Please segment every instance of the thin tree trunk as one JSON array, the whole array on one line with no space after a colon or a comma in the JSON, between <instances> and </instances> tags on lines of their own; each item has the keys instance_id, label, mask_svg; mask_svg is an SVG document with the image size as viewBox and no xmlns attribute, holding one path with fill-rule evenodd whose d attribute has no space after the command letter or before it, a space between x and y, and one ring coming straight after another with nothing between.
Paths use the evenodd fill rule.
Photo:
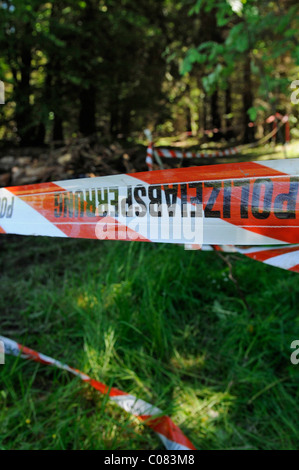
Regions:
<instances>
[{"instance_id":1,"label":"thin tree trunk","mask_svg":"<svg viewBox=\"0 0 299 470\"><path fill-rule=\"evenodd\" d=\"M54 118L54 122L52 136L54 142L59 141L64 141L63 126L63 122L61 118L55 114Z\"/></svg>"},{"instance_id":2,"label":"thin tree trunk","mask_svg":"<svg viewBox=\"0 0 299 470\"><path fill-rule=\"evenodd\" d=\"M121 124L121 126L120 133L127 137L130 132L131 118L131 100L129 99L124 100L122 107Z\"/></svg>"},{"instance_id":3,"label":"thin tree trunk","mask_svg":"<svg viewBox=\"0 0 299 470\"><path fill-rule=\"evenodd\" d=\"M186 131L188 132L192 132L192 122L191 111L189 106L187 106L186 109Z\"/></svg>"},{"instance_id":4,"label":"thin tree trunk","mask_svg":"<svg viewBox=\"0 0 299 470\"><path fill-rule=\"evenodd\" d=\"M235 133L232 127L233 126L232 113L232 105L231 86L229 82L228 81L228 85L225 91L225 113L227 117L225 123L226 121L226 130L225 135L226 139L230 139L235 137Z\"/></svg>"},{"instance_id":5,"label":"thin tree trunk","mask_svg":"<svg viewBox=\"0 0 299 470\"><path fill-rule=\"evenodd\" d=\"M218 107L218 90L216 90L211 96L210 102L211 108L212 126L213 130L214 128L219 130L213 135L213 140L216 141L220 140L222 136L222 132L220 132L221 124L221 119Z\"/></svg>"},{"instance_id":6,"label":"thin tree trunk","mask_svg":"<svg viewBox=\"0 0 299 470\"><path fill-rule=\"evenodd\" d=\"M206 130L208 125L208 112L207 114L208 104L207 96L205 93L203 101L203 108L202 121L203 129Z\"/></svg>"},{"instance_id":7,"label":"thin tree trunk","mask_svg":"<svg viewBox=\"0 0 299 470\"><path fill-rule=\"evenodd\" d=\"M112 137L116 137L116 136L119 132L119 100L118 95L112 95L110 101L110 133Z\"/></svg>"},{"instance_id":8,"label":"thin tree trunk","mask_svg":"<svg viewBox=\"0 0 299 470\"><path fill-rule=\"evenodd\" d=\"M21 62L21 74L20 81L15 84L14 91L16 105L15 118L17 126L17 130L21 145L26 146L32 144L32 111L30 103L30 86L31 64L31 51L23 43L20 56Z\"/></svg>"},{"instance_id":9,"label":"thin tree trunk","mask_svg":"<svg viewBox=\"0 0 299 470\"><path fill-rule=\"evenodd\" d=\"M96 91L94 86L90 85L87 89L82 89L80 93L80 102L79 125L79 129L80 133L84 136L88 136L96 132L96 121L95 119L96 109L95 105L96 101Z\"/></svg>"},{"instance_id":10,"label":"thin tree trunk","mask_svg":"<svg viewBox=\"0 0 299 470\"><path fill-rule=\"evenodd\" d=\"M243 122L244 128L243 143L249 143L254 141L254 127L249 127L250 119L247 111L253 106L253 100L254 102L252 88L250 58L248 55L245 60L243 72L244 87L243 92Z\"/></svg>"}]
</instances>

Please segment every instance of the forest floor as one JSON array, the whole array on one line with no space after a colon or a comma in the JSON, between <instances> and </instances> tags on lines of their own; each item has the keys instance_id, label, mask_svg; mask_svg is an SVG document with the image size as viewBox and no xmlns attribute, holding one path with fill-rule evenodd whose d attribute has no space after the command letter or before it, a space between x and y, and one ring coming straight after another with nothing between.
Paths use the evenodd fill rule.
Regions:
<instances>
[{"instance_id":1,"label":"forest floor","mask_svg":"<svg viewBox=\"0 0 299 470\"><path fill-rule=\"evenodd\" d=\"M147 171L147 166L145 162L146 154L146 142L141 142L134 145L125 145L118 142L108 145L101 144L88 138L75 139L63 146L56 148L47 147L41 148L0 148L0 187L28 184L84 177L102 176L123 173L132 173L140 171ZM202 159L172 159L162 158L164 168L171 168L185 166L206 165L239 161L262 160L299 157L299 140L294 140L286 146L270 143L256 148L242 150L238 156ZM179 146L189 150L211 150L227 148L223 143L213 144L206 143L199 146L195 138L176 140L170 137L157 140L157 146L161 146L174 149ZM154 162L154 169L159 169L158 165Z\"/></svg>"},{"instance_id":2,"label":"forest floor","mask_svg":"<svg viewBox=\"0 0 299 470\"><path fill-rule=\"evenodd\" d=\"M297 410L299 397L299 365L293 365L290 360L292 340L299 339L299 274L272 267L238 255L220 255L215 252L186 251L180 246L148 243L45 238L2 235L0 242L0 334L10 338L79 369L96 379L130 393L160 408L171 417L198 449L298 449L299 433ZM148 428L87 385L65 372L18 358L7 356L5 365L0 366L0 449L164 449L159 438ZM269 148L252 155L253 159L270 157ZM298 156L296 142L287 148L291 156ZM284 158L279 148L271 151L271 158ZM144 148L138 149L140 162L145 158ZM133 169L140 169L134 159L130 157ZM29 157L13 154L14 158Z\"/></svg>"}]
</instances>

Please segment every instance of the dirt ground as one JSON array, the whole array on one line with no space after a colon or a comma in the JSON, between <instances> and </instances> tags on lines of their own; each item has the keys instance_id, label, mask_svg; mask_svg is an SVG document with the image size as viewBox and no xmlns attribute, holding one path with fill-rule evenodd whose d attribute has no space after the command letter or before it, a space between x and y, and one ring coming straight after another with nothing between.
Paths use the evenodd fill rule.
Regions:
<instances>
[{"instance_id":1,"label":"dirt ground","mask_svg":"<svg viewBox=\"0 0 299 470\"><path fill-rule=\"evenodd\" d=\"M119 143L115 143L105 146L88 138L74 140L68 144L58 148L45 147L43 148L6 148L0 150L0 187L28 184L84 177L100 176L117 174L122 173L131 173L139 171L147 171L147 167L145 162L146 152L146 146L138 145L127 148L122 147Z\"/></svg>"}]
</instances>

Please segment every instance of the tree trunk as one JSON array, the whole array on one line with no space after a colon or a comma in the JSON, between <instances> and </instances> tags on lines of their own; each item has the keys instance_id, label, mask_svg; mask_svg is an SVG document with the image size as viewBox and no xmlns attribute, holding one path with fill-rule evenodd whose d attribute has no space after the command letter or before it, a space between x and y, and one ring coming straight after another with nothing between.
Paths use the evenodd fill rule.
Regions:
<instances>
[{"instance_id":1,"label":"tree trunk","mask_svg":"<svg viewBox=\"0 0 299 470\"><path fill-rule=\"evenodd\" d=\"M57 54L55 50L49 49L49 59L46 68L46 75L44 93L44 101L47 105L47 110L54 112L54 120L52 128L52 140L55 142L64 142L63 125L63 118L64 114L63 104L64 90L61 78L60 72L63 68L64 64L60 54ZM54 26L60 14L60 7L59 3L52 2L51 19L50 24ZM55 35L55 29L51 26L50 33Z\"/></svg>"},{"instance_id":2,"label":"tree trunk","mask_svg":"<svg viewBox=\"0 0 299 470\"><path fill-rule=\"evenodd\" d=\"M34 110L30 102L31 89L30 82L32 67L32 54L31 49L24 40L20 45L20 53L19 57L20 69L20 80L16 80L14 87L14 99L16 104L15 113L15 119L17 126L17 131L20 141L20 145L24 146L39 145L39 146L44 144L45 134L45 125L42 119L41 113L38 115L38 106L35 104ZM32 33L32 28L28 23L25 28L24 34L29 37Z\"/></svg>"},{"instance_id":3,"label":"tree trunk","mask_svg":"<svg viewBox=\"0 0 299 470\"><path fill-rule=\"evenodd\" d=\"M63 122L61 118L55 114L54 118L54 122L52 136L54 142L59 141L64 141L63 128Z\"/></svg>"},{"instance_id":4,"label":"tree trunk","mask_svg":"<svg viewBox=\"0 0 299 470\"><path fill-rule=\"evenodd\" d=\"M80 102L79 125L79 129L80 133L84 136L88 136L96 132L96 122L95 118L96 110L95 106L96 102L96 93L95 88L92 84L86 89L82 89L80 93Z\"/></svg>"},{"instance_id":5,"label":"tree trunk","mask_svg":"<svg viewBox=\"0 0 299 470\"><path fill-rule=\"evenodd\" d=\"M192 132L192 122L191 111L189 106L187 106L186 109L186 131L188 132Z\"/></svg>"},{"instance_id":6,"label":"tree trunk","mask_svg":"<svg viewBox=\"0 0 299 470\"><path fill-rule=\"evenodd\" d=\"M131 124L131 100L129 99L124 100L122 107L121 124L121 126L120 133L125 137L129 136Z\"/></svg>"},{"instance_id":7,"label":"tree trunk","mask_svg":"<svg viewBox=\"0 0 299 470\"><path fill-rule=\"evenodd\" d=\"M203 101L203 108L202 121L203 129L206 130L208 125L208 112L207 114L208 104L207 96L205 93Z\"/></svg>"},{"instance_id":8,"label":"tree trunk","mask_svg":"<svg viewBox=\"0 0 299 470\"><path fill-rule=\"evenodd\" d=\"M254 141L254 127L249 127L250 119L247 111L253 106L253 101L254 101L253 97L252 88L251 75L250 58L248 55L245 60L243 72L244 87L243 94L243 122L244 128L243 143L250 143Z\"/></svg>"},{"instance_id":9,"label":"tree trunk","mask_svg":"<svg viewBox=\"0 0 299 470\"><path fill-rule=\"evenodd\" d=\"M218 104L218 90L215 90L211 96L210 101L211 110L212 124L212 128L214 129L215 128L219 130L217 132L213 134L213 139L214 141L218 141L222 138L222 133L220 132L221 124L221 118L219 113Z\"/></svg>"},{"instance_id":10,"label":"tree trunk","mask_svg":"<svg viewBox=\"0 0 299 470\"><path fill-rule=\"evenodd\" d=\"M116 136L119 132L119 99L117 94L112 96L111 95L110 104L110 133L112 137L116 137Z\"/></svg>"},{"instance_id":11,"label":"tree trunk","mask_svg":"<svg viewBox=\"0 0 299 470\"><path fill-rule=\"evenodd\" d=\"M21 74L20 81L17 82L14 87L14 92L16 105L15 114L15 118L17 126L17 130L21 145L26 146L30 145L32 142L32 111L30 103L30 86L31 64L31 51L23 43L20 56L21 62L20 70Z\"/></svg>"},{"instance_id":12,"label":"tree trunk","mask_svg":"<svg viewBox=\"0 0 299 470\"><path fill-rule=\"evenodd\" d=\"M231 90L231 86L229 82L228 81L228 85L225 91L225 115L230 117L226 117L226 128L225 137L226 139L230 139L235 137L235 133L232 126L233 126L232 113L232 103Z\"/></svg>"}]
</instances>

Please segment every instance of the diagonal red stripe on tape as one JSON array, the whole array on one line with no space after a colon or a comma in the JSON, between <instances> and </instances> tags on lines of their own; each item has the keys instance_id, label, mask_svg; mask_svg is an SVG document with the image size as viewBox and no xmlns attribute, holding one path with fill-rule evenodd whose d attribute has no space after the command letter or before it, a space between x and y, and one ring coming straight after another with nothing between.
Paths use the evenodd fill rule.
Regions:
<instances>
[{"instance_id":1,"label":"diagonal red stripe on tape","mask_svg":"<svg viewBox=\"0 0 299 470\"><path fill-rule=\"evenodd\" d=\"M138 417L140 419L147 422L145 423L150 427L156 432L164 436L168 439L172 441L180 444L193 450L197 450L196 449L186 436L182 432L173 422L168 416L163 416L159 418L153 418L150 416L143 415Z\"/></svg>"},{"instance_id":2,"label":"diagonal red stripe on tape","mask_svg":"<svg viewBox=\"0 0 299 470\"><path fill-rule=\"evenodd\" d=\"M90 379L88 382L93 388L97 390L103 394L108 394L109 391L109 396L113 397L116 396L124 395L128 395L127 393L115 388L110 388L106 385L94 379Z\"/></svg>"},{"instance_id":3,"label":"diagonal red stripe on tape","mask_svg":"<svg viewBox=\"0 0 299 470\"><path fill-rule=\"evenodd\" d=\"M228 179L247 178L267 176L267 177L276 176L283 176L287 174L266 166L253 162L240 162L242 163L228 164L224 164L214 165L210 167L194 167L163 170L159 170L152 172L131 173L130 176L138 179L150 184L156 184L177 183L187 181L202 181Z\"/></svg>"},{"instance_id":4,"label":"diagonal red stripe on tape","mask_svg":"<svg viewBox=\"0 0 299 470\"><path fill-rule=\"evenodd\" d=\"M48 183L28 184L30 185L15 186L9 187L9 191L18 196L34 194L53 193L64 190L60 186L52 182L46 182Z\"/></svg>"},{"instance_id":5,"label":"diagonal red stripe on tape","mask_svg":"<svg viewBox=\"0 0 299 470\"><path fill-rule=\"evenodd\" d=\"M64 216L62 225L54 215L54 202L55 194L68 191L66 189L54 183L44 183L42 184L21 186L8 188L10 192L18 196L46 219L58 228L69 237L75 238L98 239L120 239L126 241L134 240L143 241L149 241L148 239L122 224L115 219L97 216L92 217L84 216L80 217L76 223L74 219L68 215ZM85 200L84 207L86 208L87 204ZM41 197L44 193L46 197ZM101 231L102 236L98 235ZM110 230L108 224L110 222Z\"/></svg>"},{"instance_id":6,"label":"diagonal red stripe on tape","mask_svg":"<svg viewBox=\"0 0 299 470\"><path fill-rule=\"evenodd\" d=\"M24 202L29 205L69 237L80 238L97 238L95 234L95 220L93 224L91 219L87 217L81 218L80 223L76 223L68 216L64 217L64 223L62 224L58 222L54 214L54 202L55 194L66 191L65 189L54 183L44 183L36 185L29 185L9 188L9 191L17 196L21 197ZM41 197L44 193L46 197Z\"/></svg>"},{"instance_id":7,"label":"diagonal red stripe on tape","mask_svg":"<svg viewBox=\"0 0 299 470\"><path fill-rule=\"evenodd\" d=\"M299 246L295 246L297 247L290 247L292 248L284 247L280 248L268 249L264 251L259 251L248 253L242 253L244 254L248 257L259 261L265 261L273 257L288 253L294 252L299 250Z\"/></svg>"},{"instance_id":8,"label":"diagonal red stripe on tape","mask_svg":"<svg viewBox=\"0 0 299 470\"><path fill-rule=\"evenodd\" d=\"M294 272L299 273L299 264L296 265L291 268L289 268L289 272L290 271Z\"/></svg>"}]
</instances>

